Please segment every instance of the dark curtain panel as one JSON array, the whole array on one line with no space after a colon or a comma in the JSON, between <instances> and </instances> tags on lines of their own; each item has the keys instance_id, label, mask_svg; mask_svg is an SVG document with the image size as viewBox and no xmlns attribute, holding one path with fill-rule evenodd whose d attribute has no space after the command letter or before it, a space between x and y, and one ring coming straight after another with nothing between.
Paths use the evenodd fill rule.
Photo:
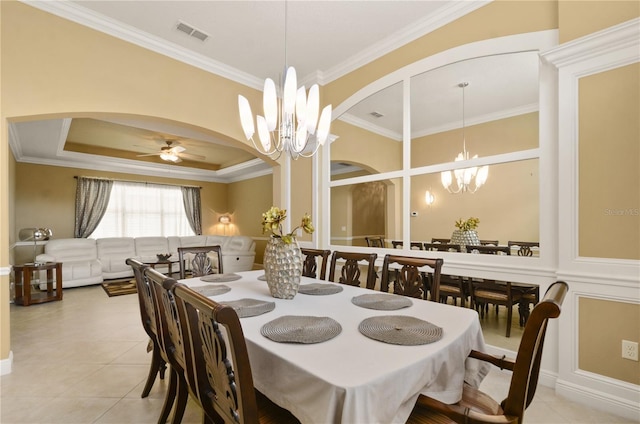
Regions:
<instances>
[{"instance_id":1,"label":"dark curtain panel","mask_svg":"<svg viewBox=\"0 0 640 424\"><path fill-rule=\"evenodd\" d=\"M196 235L202 235L201 204L200 187L181 187L184 207L190 226Z\"/></svg>"},{"instance_id":2,"label":"dark curtain panel","mask_svg":"<svg viewBox=\"0 0 640 424\"><path fill-rule=\"evenodd\" d=\"M75 209L75 218L74 237L79 238L86 238L95 230L105 213L109 202L113 181L105 179L78 177L77 182Z\"/></svg>"}]
</instances>

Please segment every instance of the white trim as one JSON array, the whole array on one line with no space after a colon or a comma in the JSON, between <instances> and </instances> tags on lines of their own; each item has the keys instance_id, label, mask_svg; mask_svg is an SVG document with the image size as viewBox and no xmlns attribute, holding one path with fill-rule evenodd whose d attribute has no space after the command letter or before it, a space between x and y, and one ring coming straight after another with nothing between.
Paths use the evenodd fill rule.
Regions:
<instances>
[{"instance_id":1,"label":"white trim","mask_svg":"<svg viewBox=\"0 0 640 424\"><path fill-rule=\"evenodd\" d=\"M8 267L0 267L0 276L10 275L11 273L12 267L10 266Z\"/></svg>"},{"instance_id":2,"label":"white trim","mask_svg":"<svg viewBox=\"0 0 640 424\"><path fill-rule=\"evenodd\" d=\"M344 113L338 117L338 121L339 120L352 125L363 129L370 132L374 133L398 142L402 141L402 134L396 132L386 128L378 126L361 118L359 118L354 115L348 113Z\"/></svg>"},{"instance_id":3,"label":"white trim","mask_svg":"<svg viewBox=\"0 0 640 424\"><path fill-rule=\"evenodd\" d=\"M0 360L0 376L10 374L12 371L13 356L13 352L9 350L9 354L8 358L7 358Z\"/></svg>"}]
</instances>

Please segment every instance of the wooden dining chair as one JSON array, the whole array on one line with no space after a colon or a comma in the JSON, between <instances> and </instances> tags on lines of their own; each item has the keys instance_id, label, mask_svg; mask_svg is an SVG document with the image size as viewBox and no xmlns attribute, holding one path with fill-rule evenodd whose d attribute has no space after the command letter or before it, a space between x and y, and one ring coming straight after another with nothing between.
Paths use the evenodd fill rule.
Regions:
<instances>
[{"instance_id":1,"label":"wooden dining chair","mask_svg":"<svg viewBox=\"0 0 640 424\"><path fill-rule=\"evenodd\" d=\"M448 299L452 297L453 304L457 306L457 300L460 299L460 306L466 307L466 301L470 294L468 283L464 277L455 275L441 274L440 278L439 299L441 303L448 303Z\"/></svg>"},{"instance_id":2,"label":"wooden dining chair","mask_svg":"<svg viewBox=\"0 0 640 424\"><path fill-rule=\"evenodd\" d=\"M436 242L438 243L431 242L433 243L427 243L423 243L424 250L431 251L455 252L461 252L461 246L458 244L444 243Z\"/></svg>"},{"instance_id":3,"label":"wooden dining chair","mask_svg":"<svg viewBox=\"0 0 640 424\"><path fill-rule=\"evenodd\" d=\"M149 267L136 259L128 258L125 262L131 266L133 270L137 293L142 324L145 331L150 339L150 345L152 357L148 375L141 395L142 399L148 396L159 373L160 379L164 379L167 364L166 357L162 351L159 339L159 333L157 325L157 320L149 285L144 276L144 270Z\"/></svg>"},{"instance_id":4,"label":"wooden dining chair","mask_svg":"<svg viewBox=\"0 0 640 424\"><path fill-rule=\"evenodd\" d=\"M384 248L385 246L385 242L384 237L377 236L375 237L365 237L366 242L368 247Z\"/></svg>"},{"instance_id":5,"label":"wooden dining chair","mask_svg":"<svg viewBox=\"0 0 640 424\"><path fill-rule=\"evenodd\" d=\"M523 332L515 361L501 356L495 356L472 350L468 357L484 361L500 368L511 371L512 375L507 397L499 403L488 395L466 383L463 388L462 398L457 404L447 404L420 394L407 424L482 423L517 423L522 424L525 411L532 401L537 387L541 360L548 320L560 316L561 307L568 290L568 285L560 280L550 286L543 299L533 310Z\"/></svg>"},{"instance_id":6,"label":"wooden dining chair","mask_svg":"<svg viewBox=\"0 0 640 424\"><path fill-rule=\"evenodd\" d=\"M467 245L466 248L467 252L472 253L488 254L499 255L511 255L511 248L507 246L478 245Z\"/></svg>"},{"instance_id":7,"label":"wooden dining chair","mask_svg":"<svg viewBox=\"0 0 640 424\"><path fill-rule=\"evenodd\" d=\"M177 283L175 279L166 276L151 268L144 269L144 275L148 282L152 296L157 318L161 345L171 369L169 385L165 396L165 400L158 423L166 423L174 403L173 410L172 424L180 423L184 414L189 394L189 387L186 380L186 360L183 341L177 319L177 312L171 288Z\"/></svg>"},{"instance_id":8,"label":"wooden dining chair","mask_svg":"<svg viewBox=\"0 0 640 424\"><path fill-rule=\"evenodd\" d=\"M518 290L512 289L512 282L500 282L493 280L472 278L470 281L471 303L471 308L476 309L483 319L488 310L488 305L493 304L496 308L496 315L498 312L498 306L504 306L507 308L506 333L506 337L510 337L511 325L514 306L519 304L522 300L522 292Z\"/></svg>"},{"instance_id":9,"label":"wooden dining chair","mask_svg":"<svg viewBox=\"0 0 640 424\"><path fill-rule=\"evenodd\" d=\"M443 260L439 258L434 259L392 255L388 254L384 258L382 270L381 287L381 292L389 292L390 282L393 286L393 293L397 294L427 300L428 298L427 293L430 288L430 298L437 302L439 298L440 276ZM419 268L423 268L422 272Z\"/></svg>"},{"instance_id":10,"label":"wooden dining chair","mask_svg":"<svg viewBox=\"0 0 640 424\"><path fill-rule=\"evenodd\" d=\"M433 243L450 243L451 238L432 238L431 241Z\"/></svg>"},{"instance_id":11,"label":"wooden dining chair","mask_svg":"<svg viewBox=\"0 0 640 424\"><path fill-rule=\"evenodd\" d=\"M423 244L424 243L420 242L411 241L410 244L410 249L413 250L423 250ZM391 242L394 249L401 248L403 248L404 245L403 241L402 241L395 240Z\"/></svg>"},{"instance_id":12,"label":"wooden dining chair","mask_svg":"<svg viewBox=\"0 0 640 424\"><path fill-rule=\"evenodd\" d=\"M367 275L365 283L365 287L374 290L377 277L375 267L375 262L377 258L377 253L366 253L348 252L334 251L331 258L329 281L336 282L353 286L361 286L360 278L361 276L360 263L365 263ZM340 267L340 275L336 276L337 267Z\"/></svg>"},{"instance_id":13,"label":"wooden dining chair","mask_svg":"<svg viewBox=\"0 0 640 424\"><path fill-rule=\"evenodd\" d=\"M507 246L512 249L517 247L517 256L533 256L533 252L532 248L539 248L539 242L534 242L512 241L508 241Z\"/></svg>"},{"instance_id":14,"label":"wooden dining chair","mask_svg":"<svg viewBox=\"0 0 640 424\"><path fill-rule=\"evenodd\" d=\"M493 240L483 239L479 239L480 245L487 246L498 246L499 244L499 240Z\"/></svg>"},{"instance_id":15,"label":"wooden dining chair","mask_svg":"<svg viewBox=\"0 0 640 424\"><path fill-rule=\"evenodd\" d=\"M188 384L204 414L203 423L286 424L299 422L289 411L276 405L254 388L250 363L243 331L237 314L233 308L214 302L182 284L173 285L172 291L177 310L177 321L181 329L187 361Z\"/></svg>"},{"instance_id":16,"label":"wooden dining chair","mask_svg":"<svg viewBox=\"0 0 640 424\"><path fill-rule=\"evenodd\" d=\"M317 275L322 280L326 280L326 272L331 251L322 249L301 248L301 252L304 256L302 274L304 276L312 278L318 278Z\"/></svg>"},{"instance_id":17,"label":"wooden dining chair","mask_svg":"<svg viewBox=\"0 0 640 424\"><path fill-rule=\"evenodd\" d=\"M210 245L212 246L180 247L177 248L179 260L180 272L180 279L185 279L187 274L188 269L192 277L198 277L215 273L223 274L223 268L221 246L217 245ZM211 258L216 258L218 264L213 264Z\"/></svg>"}]
</instances>

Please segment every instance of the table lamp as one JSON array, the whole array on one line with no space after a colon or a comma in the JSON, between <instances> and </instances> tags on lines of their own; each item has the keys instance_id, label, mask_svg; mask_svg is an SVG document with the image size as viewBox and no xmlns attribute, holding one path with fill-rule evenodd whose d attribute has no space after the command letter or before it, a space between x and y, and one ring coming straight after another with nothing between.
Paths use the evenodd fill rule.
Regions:
<instances>
[{"instance_id":1,"label":"table lamp","mask_svg":"<svg viewBox=\"0 0 640 424\"><path fill-rule=\"evenodd\" d=\"M25 228L20 230L18 236L20 241L33 241L34 245L33 258L33 264L37 263L36 261L37 249L37 242L47 240L53 235L51 229L47 228Z\"/></svg>"}]
</instances>

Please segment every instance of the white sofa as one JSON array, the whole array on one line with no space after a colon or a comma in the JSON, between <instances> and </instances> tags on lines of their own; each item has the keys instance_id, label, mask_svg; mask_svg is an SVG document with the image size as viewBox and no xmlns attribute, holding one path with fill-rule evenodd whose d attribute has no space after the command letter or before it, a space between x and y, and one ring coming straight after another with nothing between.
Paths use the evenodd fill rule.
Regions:
<instances>
[{"instance_id":1,"label":"white sofa","mask_svg":"<svg viewBox=\"0 0 640 424\"><path fill-rule=\"evenodd\" d=\"M63 288L97 284L109 279L133 277L132 268L126 264L126 259L131 257L144 261L155 261L157 254L170 253L173 259L177 259L177 247L220 245L222 250L223 271L227 273L251 270L255 257L255 243L252 238L245 236L200 235L181 237L140 237L132 238L126 237L94 239L53 239L48 241L44 249L44 253L37 256L36 260L40 262L53 261L62 263ZM177 272L178 264L174 264L173 272Z\"/></svg>"}]
</instances>

